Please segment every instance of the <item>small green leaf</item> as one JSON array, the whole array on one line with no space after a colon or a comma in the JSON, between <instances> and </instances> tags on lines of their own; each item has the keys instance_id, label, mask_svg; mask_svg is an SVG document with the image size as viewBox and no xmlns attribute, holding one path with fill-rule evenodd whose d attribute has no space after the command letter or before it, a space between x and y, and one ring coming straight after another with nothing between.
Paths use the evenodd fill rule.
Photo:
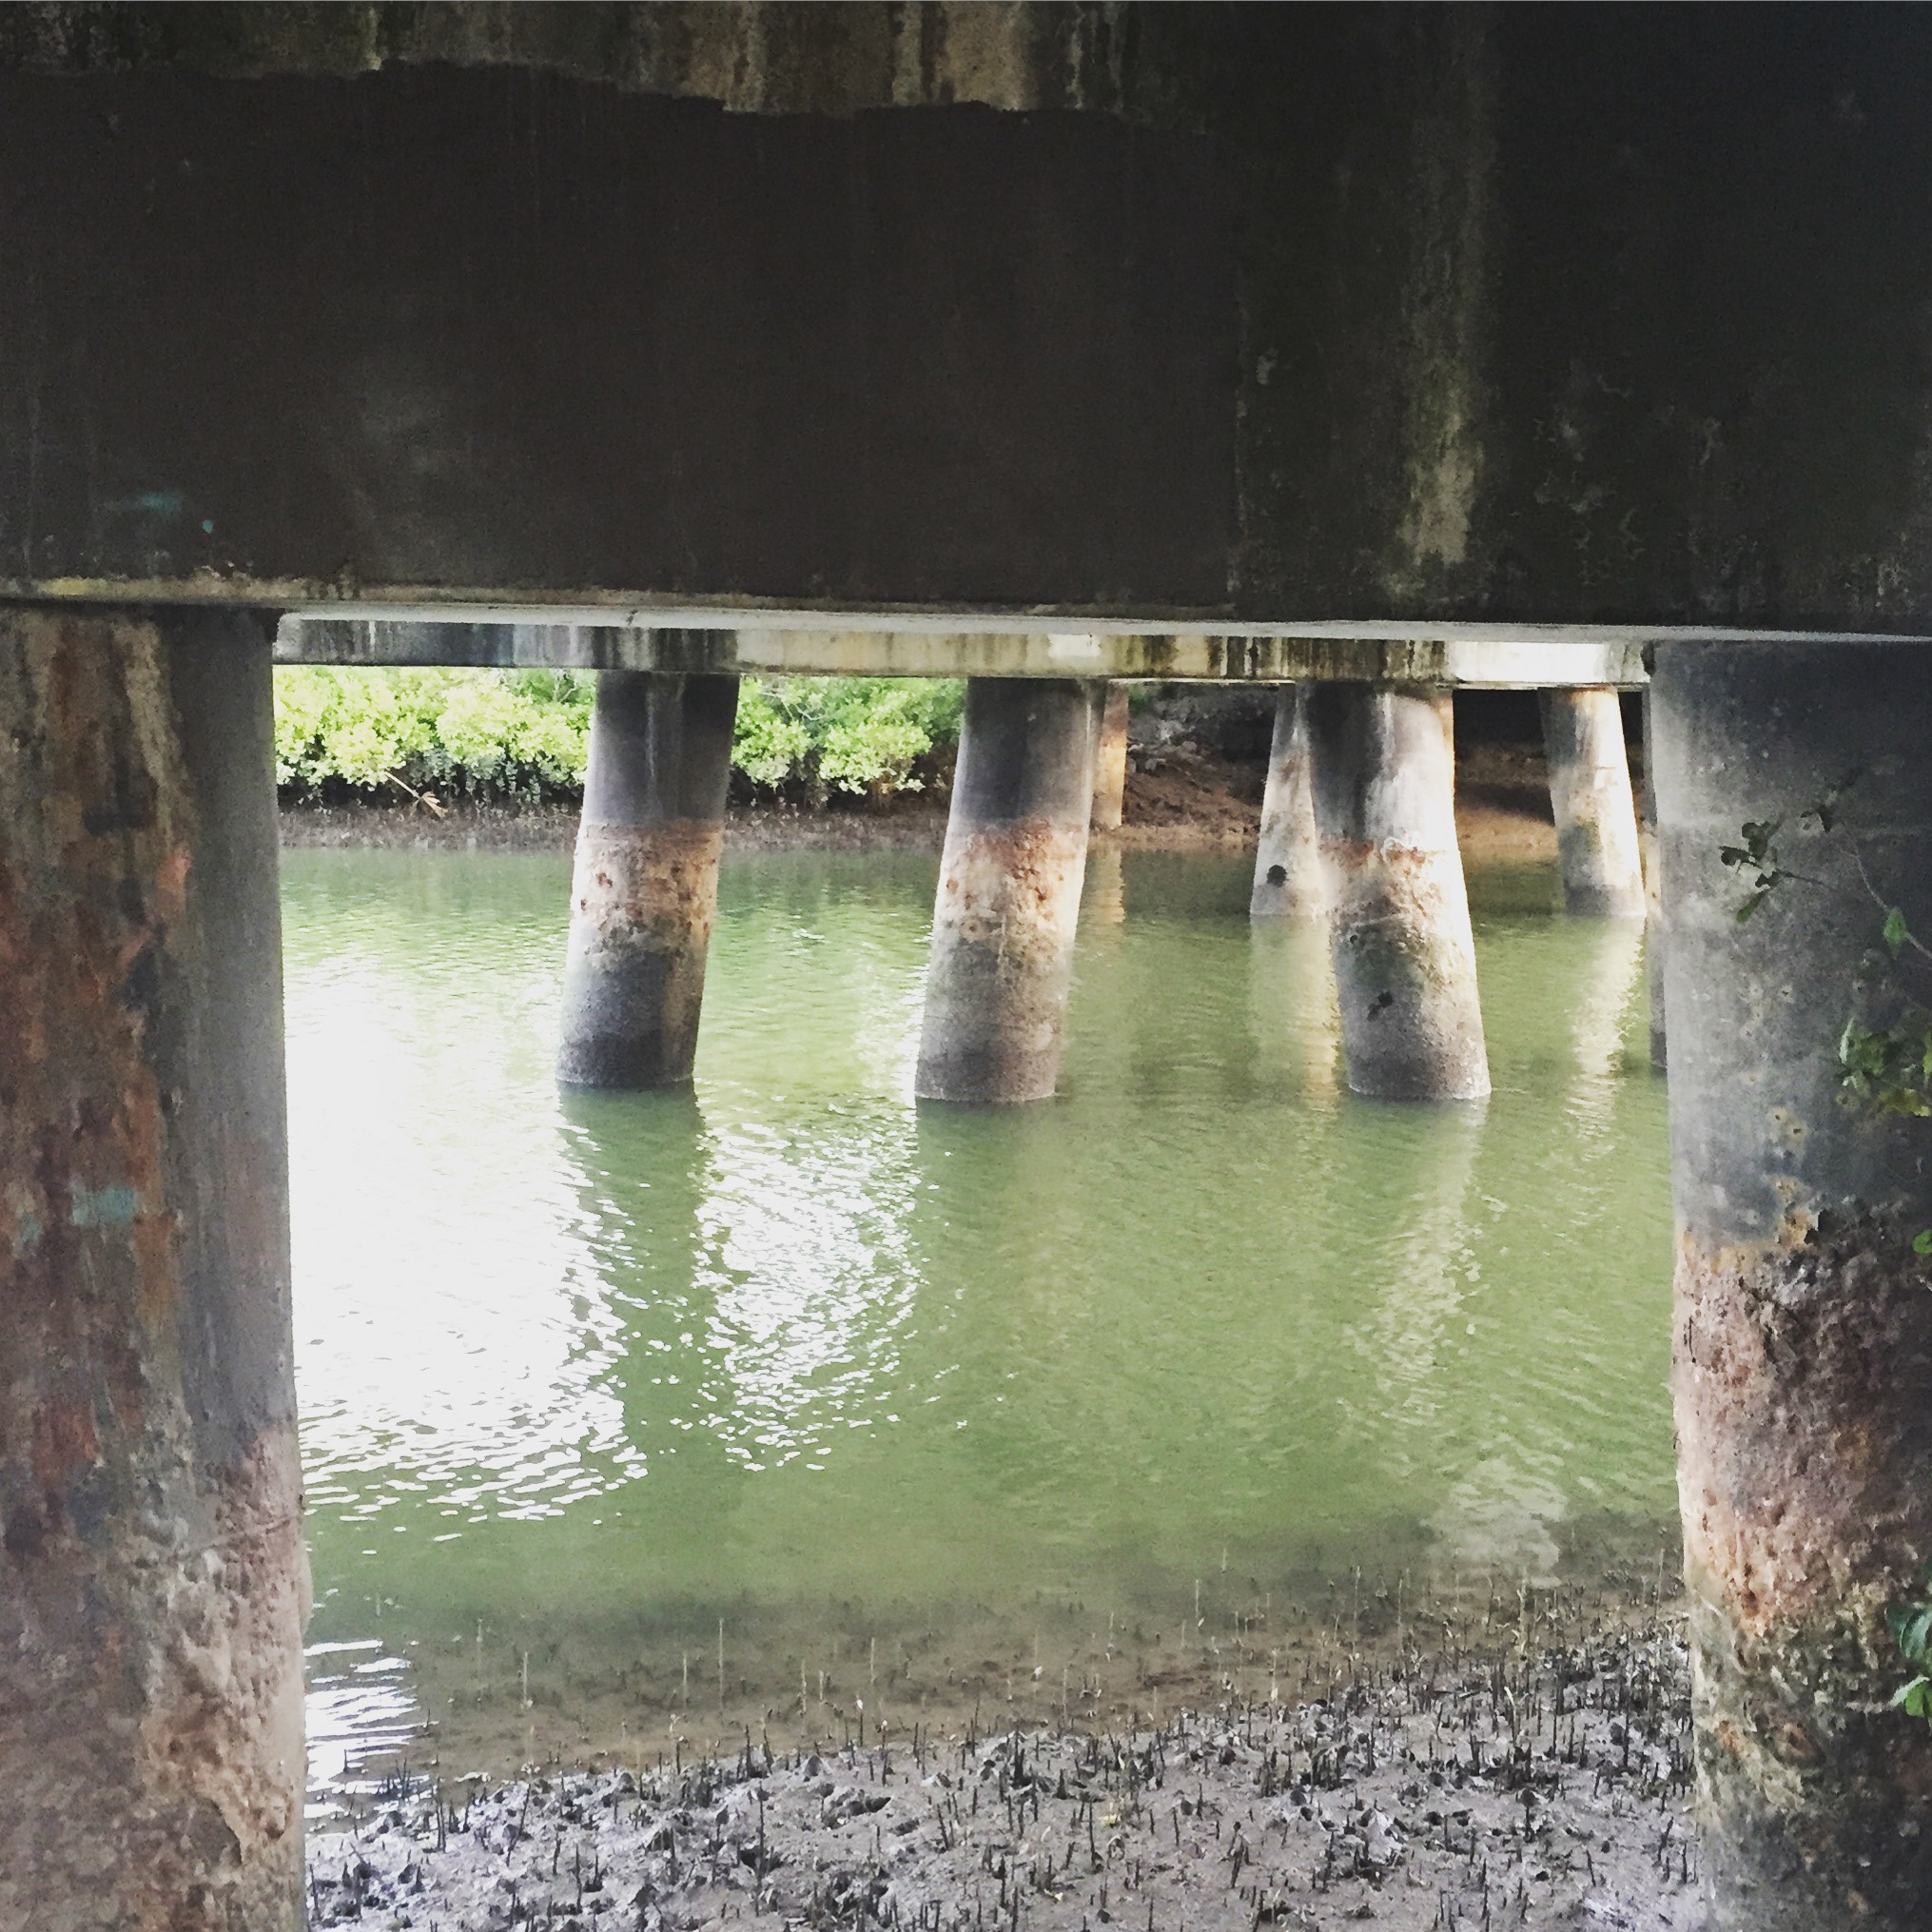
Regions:
<instances>
[{"instance_id":1,"label":"small green leaf","mask_svg":"<svg viewBox=\"0 0 1932 1932\"><path fill-rule=\"evenodd\" d=\"M1932 1255L1932 1228L1926 1228L1920 1231L1913 1239L1912 1245L1914 1252L1922 1256Z\"/></svg>"},{"instance_id":2,"label":"small green leaf","mask_svg":"<svg viewBox=\"0 0 1932 1932\"><path fill-rule=\"evenodd\" d=\"M1909 929L1904 916L1901 907L1893 907L1887 912L1883 930L1883 938L1895 960L1909 937Z\"/></svg>"}]
</instances>

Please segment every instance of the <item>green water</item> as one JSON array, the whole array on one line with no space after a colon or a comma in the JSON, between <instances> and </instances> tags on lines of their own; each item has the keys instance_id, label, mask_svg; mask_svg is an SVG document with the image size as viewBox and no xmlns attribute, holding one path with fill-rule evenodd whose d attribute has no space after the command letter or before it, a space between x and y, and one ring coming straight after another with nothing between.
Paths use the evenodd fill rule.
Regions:
<instances>
[{"instance_id":1,"label":"green water","mask_svg":"<svg viewBox=\"0 0 1932 1932\"><path fill-rule=\"evenodd\" d=\"M951 1682L1064 1678L1074 1626L1125 1630L1318 1591L1323 1579L1488 1573L1533 1581L1666 1544L1674 1512L1667 1376L1669 1233L1663 1086L1645 1064L1639 937L1555 916L1549 873L1516 868L1471 878L1494 1096L1478 1108L1371 1105L1342 1089L1321 949L1298 933L1249 927L1246 859L1098 853L1088 880L1062 1099L1037 1108L975 1113L915 1105L908 1097L935 862L909 853L733 855L726 860L693 1095L560 1096L549 1072L565 936L566 860L504 854L290 851L283 861L299 1371L316 1592L314 1729L329 1751L385 1740L431 1711L478 1759L609 1730L618 1705L724 1713L828 1705L817 1672L884 1674L927 1700Z\"/></svg>"}]
</instances>

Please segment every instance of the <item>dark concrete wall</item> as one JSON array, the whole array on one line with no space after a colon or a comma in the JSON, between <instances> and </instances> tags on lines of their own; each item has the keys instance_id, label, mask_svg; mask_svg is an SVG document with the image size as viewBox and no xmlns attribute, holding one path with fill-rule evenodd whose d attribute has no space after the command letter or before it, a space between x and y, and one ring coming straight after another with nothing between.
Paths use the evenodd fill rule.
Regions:
<instances>
[{"instance_id":1,"label":"dark concrete wall","mask_svg":"<svg viewBox=\"0 0 1932 1932\"><path fill-rule=\"evenodd\" d=\"M161 584L264 598L322 590L678 597L1293 618L1410 617L1914 629L1932 625L1932 256L1919 244L1932 203L1932 18L1920 9L922 8L32 9L0 23L0 566L17 586Z\"/></svg>"}]
</instances>

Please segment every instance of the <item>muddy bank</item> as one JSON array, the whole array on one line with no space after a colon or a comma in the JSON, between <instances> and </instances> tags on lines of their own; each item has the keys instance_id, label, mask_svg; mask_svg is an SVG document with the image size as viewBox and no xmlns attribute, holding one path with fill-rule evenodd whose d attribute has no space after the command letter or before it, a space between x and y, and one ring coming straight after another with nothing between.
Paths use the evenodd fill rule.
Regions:
<instances>
[{"instance_id":1,"label":"muddy bank","mask_svg":"<svg viewBox=\"0 0 1932 1932\"><path fill-rule=\"evenodd\" d=\"M1258 834L1263 773L1260 768L1184 738L1137 745L1131 753L1122 825L1117 831L1094 834L1095 844L1129 850L1239 849L1252 847ZM576 832L576 808L566 804L511 807L453 804L436 808L405 799L397 803L283 807L282 837L285 846L570 851ZM1481 744L1466 749L1459 758L1457 819L1466 864L1554 860L1555 843L1542 753L1529 747ZM727 815L728 849L940 850L946 829L946 800L936 793L905 794L877 805L830 806L817 811L781 806L733 806Z\"/></svg>"},{"instance_id":2,"label":"muddy bank","mask_svg":"<svg viewBox=\"0 0 1932 1932\"><path fill-rule=\"evenodd\" d=\"M308 1846L312 1924L502 1932L515 1925L682 1929L726 1922L985 1932L986 1927L1326 1928L1371 1921L1402 1932L1502 1926L1688 1928L1699 1924L1697 1843L1688 1816L1688 1676L1679 1618L1658 1614L1634 1623L1550 1630L1547 1616L1468 1649L1445 1627L1432 1646L1413 1641L1383 1665L1334 1662L1324 1682L1133 1730L868 1728L862 1709L831 1739L786 1747L747 1728L735 1750L696 1756L679 1736L498 1784L444 1769L427 1782L399 1772Z\"/></svg>"}]
</instances>

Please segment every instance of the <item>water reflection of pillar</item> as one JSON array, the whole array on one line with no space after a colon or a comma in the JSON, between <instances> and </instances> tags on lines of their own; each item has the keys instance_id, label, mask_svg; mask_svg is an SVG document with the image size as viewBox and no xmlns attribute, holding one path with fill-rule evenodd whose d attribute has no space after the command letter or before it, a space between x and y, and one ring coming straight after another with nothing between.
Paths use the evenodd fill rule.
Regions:
<instances>
[{"instance_id":1,"label":"water reflection of pillar","mask_svg":"<svg viewBox=\"0 0 1932 1932\"><path fill-rule=\"evenodd\" d=\"M1125 874L1123 855L1118 846L1110 844L1088 849L1080 918L1086 927L1120 927L1126 918Z\"/></svg>"},{"instance_id":2,"label":"water reflection of pillar","mask_svg":"<svg viewBox=\"0 0 1932 1932\"><path fill-rule=\"evenodd\" d=\"M600 1303L587 1326L600 1337L609 1358L605 1377L621 1409L632 1464L625 1474L647 1473L652 1481L632 1490L626 1512L662 1518L686 1533L692 1518L722 1513L741 1485L714 1420L731 1410L731 1368L716 1326L718 1269L709 1252L705 1218L711 1159L702 1106L691 1093L673 1091L638 1098L568 1091L561 1100L565 1156L576 1172L582 1245L595 1268L595 1278L581 1285L585 1298Z\"/></svg>"},{"instance_id":3,"label":"water reflection of pillar","mask_svg":"<svg viewBox=\"0 0 1932 1932\"><path fill-rule=\"evenodd\" d=\"M1584 972L1570 1005L1575 1051L1575 1083L1570 1107L1589 1132L1599 1136L1610 1128L1616 1096L1632 996L1644 955L1644 927L1636 922L1619 920L1603 924L1583 935Z\"/></svg>"},{"instance_id":4,"label":"water reflection of pillar","mask_svg":"<svg viewBox=\"0 0 1932 1932\"><path fill-rule=\"evenodd\" d=\"M1349 1084L1356 1092L1381 1099L1466 1099L1486 1095L1490 1087L1473 939L1454 811L1454 762L1446 728L1447 697L1419 688L1337 682L1311 686L1307 709L1317 827L1336 894L1332 924L1333 954Z\"/></svg>"},{"instance_id":5,"label":"water reflection of pillar","mask_svg":"<svg viewBox=\"0 0 1932 1932\"><path fill-rule=\"evenodd\" d=\"M1255 920L1250 932L1249 1011L1259 1064L1285 1070L1297 1088L1311 1101L1331 1101L1340 1088L1340 1023L1328 931L1320 922L1281 919Z\"/></svg>"},{"instance_id":6,"label":"water reflection of pillar","mask_svg":"<svg viewBox=\"0 0 1932 1932\"><path fill-rule=\"evenodd\" d=\"M1317 827L1310 763L1306 685L1284 685L1278 695L1250 904L1251 918L1319 919L1328 911L1332 895Z\"/></svg>"},{"instance_id":7,"label":"water reflection of pillar","mask_svg":"<svg viewBox=\"0 0 1932 1932\"><path fill-rule=\"evenodd\" d=\"M1482 1133L1483 1109L1413 1113L1394 1121L1373 1142L1356 1144L1337 1184L1348 1188L1350 1162L1372 1161L1373 1172L1358 1175L1349 1197L1367 1202L1388 1223L1377 1247L1386 1280L1367 1323L1366 1350L1375 1366L1375 1384L1381 1412L1374 1418L1390 1481L1407 1485L1438 1469L1443 1447L1439 1430L1448 1356L1462 1333L1461 1306L1470 1290L1471 1263L1467 1235L1468 1200Z\"/></svg>"},{"instance_id":8,"label":"water reflection of pillar","mask_svg":"<svg viewBox=\"0 0 1932 1932\"><path fill-rule=\"evenodd\" d=\"M1019 1103L1052 1096L1061 1060L1091 802L1097 708L1091 687L1076 680L969 678L937 897L915 1091L921 1099L973 1103Z\"/></svg>"},{"instance_id":9,"label":"water reflection of pillar","mask_svg":"<svg viewBox=\"0 0 1932 1932\"><path fill-rule=\"evenodd\" d=\"M556 1075L565 1084L625 1089L681 1084L692 1077L709 941L713 922L737 687L737 677L605 672L599 677L572 887L572 913Z\"/></svg>"}]
</instances>

